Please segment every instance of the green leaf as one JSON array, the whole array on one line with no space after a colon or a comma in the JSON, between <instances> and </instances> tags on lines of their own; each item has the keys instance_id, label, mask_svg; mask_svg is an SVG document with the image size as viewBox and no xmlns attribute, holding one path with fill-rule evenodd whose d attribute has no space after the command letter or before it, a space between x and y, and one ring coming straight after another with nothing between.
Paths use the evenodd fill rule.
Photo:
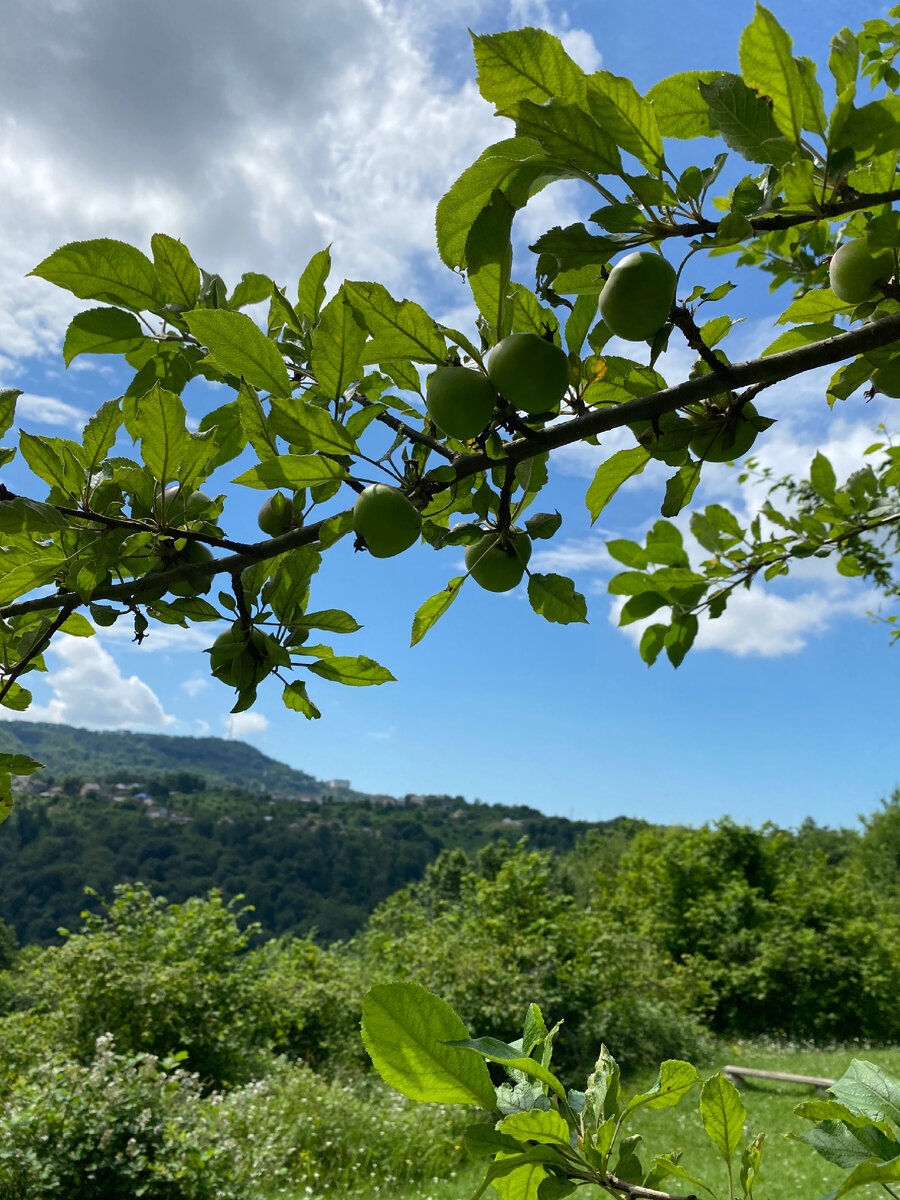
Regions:
<instances>
[{"instance_id":1,"label":"green leaf","mask_svg":"<svg viewBox=\"0 0 900 1200\"><path fill-rule=\"evenodd\" d=\"M309 669L320 677L349 686L362 686L379 685L386 682L396 681L394 676L385 668L372 659L362 655L357 657L347 656L339 656L318 660L309 664Z\"/></svg>"},{"instance_id":2,"label":"green leaf","mask_svg":"<svg viewBox=\"0 0 900 1200\"><path fill-rule=\"evenodd\" d=\"M67 367L78 354L127 353L138 348L144 340L144 333L135 315L116 308L95 308L76 314L67 330L63 348L63 357Z\"/></svg>"},{"instance_id":3,"label":"green leaf","mask_svg":"<svg viewBox=\"0 0 900 1200\"><path fill-rule=\"evenodd\" d=\"M303 272L298 283L298 309L301 315L306 315L312 324L317 320L326 294L326 283L331 267L330 245L313 255Z\"/></svg>"},{"instance_id":4,"label":"green leaf","mask_svg":"<svg viewBox=\"0 0 900 1200\"><path fill-rule=\"evenodd\" d=\"M484 98L495 105L498 112L509 114L520 101L527 100L540 103L557 97L567 101L577 101L583 97L585 89L585 74L567 54L558 38L540 29L529 27L513 31L487 35L472 35L479 90Z\"/></svg>"},{"instance_id":5,"label":"green leaf","mask_svg":"<svg viewBox=\"0 0 900 1200\"><path fill-rule=\"evenodd\" d=\"M344 472L340 465L330 459L314 455L297 455L287 454L268 459L243 473L231 482L259 489L275 489L283 487L296 490L343 477Z\"/></svg>"},{"instance_id":6,"label":"green leaf","mask_svg":"<svg viewBox=\"0 0 900 1200\"><path fill-rule=\"evenodd\" d=\"M96 471L115 443L116 437L123 420L119 400L111 400L104 403L88 421L83 430L82 439L86 471L89 476Z\"/></svg>"},{"instance_id":7,"label":"green leaf","mask_svg":"<svg viewBox=\"0 0 900 1200\"><path fill-rule=\"evenodd\" d=\"M839 96L848 89L854 88L858 72L859 52L857 37L846 27L832 38L829 59L829 68L835 80L836 92Z\"/></svg>"},{"instance_id":8,"label":"green leaf","mask_svg":"<svg viewBox=\"0 0 900 1200\"><path fill-rule=\"evenodd\" d=\"M176 479L187 488L205 478L208 464L215 451L215 439L209 431L191 435L186 426L186 410L179 396L162 388L157 384L144 395L134 400L131 410L125 409L125 423L132 438L141 442L141 452L144 463L155 479L164 484Z\"/></svg>"},{"instance_id":9,"label":"green leaf","mask_svg":"<svg viewBox=\"0 0 900 1200\"><path fill-rule=\"evenodd\" d=\"M246 435L241 424L238 404L236 399L208 413L200 421L199 432L213 431L216 452L208 464L208 469L211 471L237 457L246 445Z\"/></svg>"},{"instance_id":10,"label":"green leaf","mask_svg":"<svg viewBox=\"0 0 900 1200\"><path fill-rule=\"evenodd\" d=\"M411 646L417 644L451 605L455 600L466 576L452 578L443 589L425 601L418 609L415 614L412 627Z\"/></svg>"},{"instance_id":11,"label":"green leaf","mask_svg":"<svg viewBox=\"0 0 900 1200\"><path fill-rule=\"evenodd\" d=\"M669 76L652 87L646 97L654 109L661 136L688 139L700 137L714 137L716 132L710 123L708 106L700 91L700 84L710 84L723 73L716 71L688 71Z\"/></svg>"},{"instance_id":12,"label":"green leaf","mask_svg":"<svg viewBox=\"0 0 900 1200\"><path fill-rule=\"evenodd\" d=\"M660 1066L656 1082L648 1092L632 1097L624 1112L629 1113L645 1105L653 1110L676 1106L700 1080L696 1070L691 1063L678 1060L665 1060Z\"/></svg>"},{"instance_id":13,"label":"green leaf","mask_svg":"<svg viewBox=\"0 0 900 1200\"><path fill-rule=\"evenodd\" d=\"M544 540L552 538L561 526L562 518L558 511L553 513L537 513L525 521L525 528L532 540Z\"/></svg>"},{"instance_id":14,"label":"green leaf","mask_svg":"<svg viewBox=\"0 0 900 1200\"><path fill-rule=\"evenodd\" d=\"M874 1160L889 1161L900 1153L898 1143L885 1135L883 1131L862 1119L862 1124L850 1113L850 1121L843 1118L822 1120L811 1130L791 1135L793 1139L805 1143L828 1161L844 1170L851 1170L861 1163Z\"/></svg>"},{"instance_id":15,"label":"green leaf","mask_svg":"<svg viewBox=\"0 0 900 1200\"><path fill-rule=\"evenodd\" d=\"M534 611L553 623L567 624L576 622L587 623L585 596L575 591L573 580L557 574L530 574L528 584L528 597Z\"/></svg>"},{"instance_id":16,"label":"green leaf","mask_svg":"<svg viewBox=\"0 0 900 1200\"><path fill-rule=\"evenodd\" d=\"M278 448L273 435L269 430L267 418L254 388L241 379L237 400L241 424L249 442L260 459L278 456Z\"/></svg>"},{"instance_id":17,"label":"green leaf","mask_svg":"<svg viewBox=\"0 0 900 1200\"><path fill-rule=\"evenodd\" d=\"M394 359L409 360L415 362L440 364L446 361L447 354L446 345L434 321L420 305L408 300L396 301L380 283L346 282L342 287L349 302L357 312L373 339L363 349L361 361L367 364Z\"/></svg>"},{"instance_id":18,"label":"green leaf","mask_svg":"<svg viewBox=\"0 0 900 1200\"><path fill-rule=\"evenodd\" d=\"M45 551L40 558L26 563L22 563L7 571L0 578L0 604L6 604L35 589L51 583L59 571L62 564L62 552L55 548L53 552Z\"/></svg>"},{"instance_id":19,"label":"green leaf","mask_svg":"<svg viewBox=\"0 0 900 1200\"><path fill-rule=\"evenodd\" d=\"M691 614L679 616L674 616L665 636L664 643L667 656L673 667L680 666L696 637L698 630L698 619Z\"/></svg>"},{"instance_id":20,"label":"green leaf","mask_svg":"<svg viewBox=\"0 0 900 1200\"><path fill-rule=\"evenodd\" d=\"M829 148L834 153L844 148L853 150L858 161L877 157L900 148L900 96L889 95L861 107L851 109Z\"/></svg>"},{"instance_id":21,"label":"green leaf","mask_svg":"<svg viewBox=\"0 0 900 1200\"><path fill-rule=\"evenodd\" d=\"M762 357L815 343L844 332L832 323L817 323L797 326L784 332L762 352Z\"/></svg>"},{"instance_id":22,"label":"green leaf","mask_svg":"<svg viewBox=\"0 0 900 1200\"><path fill-rule=\"evenodd\" d=\"M282 697L285 707L290 710L299 712L309 719L317 719L321 717L321 713L308 697L306 686L302 681L293 681L285 685Z\"/></svg>"},{"instance_id":23,"label":"green leaf","mask_svg":"<svg viewBox=\"0 0 900 1200\"><path fill-rule=\"evenodd\" d=\"M566 103L557 97L540 104L526 99L518 104L515 113L517 136L534 139L547 155L577 170L598 174L619 173L622 169L621 159L615 142L595 113L593 117L579 104Z\"/></svg>"},{"instance_id":24,"label":"green leaf","mask_svg":"<svg viewBox=\"0 0 900 1200\"><path fill-rule=\"evenodd\" d=\"M807 56L799 56L794 58L800 75L800 85L803 98L803 128L818 135L825 141L827 134L827 120L825 112L823 90L816 76L816 64Z\"/></svg>"},{"instance_id":25,"label":"green leaf","mask_svg":"<svg viewBox=\"0 0 900 1200\"><path fill-rule=\"evenodd\" d=\"M728 1164L741 1143L746 1112L736 1087L720 1073L716 1073L703 1084L700 1101L700 1113L705 1131L724 1160Z\"/></svg>"},{"instance_id":26,"label":"green leaf","mask_svg":"<svg viewBox=\"0 0 900 1200\"><path fill-rule=\"evenodd\" d=\"M665 595L655 591L647 590L630 597L623 606L619 615L619 626L624 627L636 621L645 619L662 607L671 604L671 600Z\"/></svg>"},{"instance_id":27,"label":"green leaf","mask_svg":"<svg viewBox=\"0 0 900 1200\"><path fill-rule=\"evenodd\" d=\"M868 1160L859 1164L841 1184L838 1188L830 1192L822 1200L836 1200L858 1187L869 1184L879 1184L883 1185L900 1181L900 1156L888 1162L880 1162L873 1160Z\"/></svg>"},{"instance_id":28,"label":"green leaf","mask_svg":"<svg viewBox=\"0 0 900 1200\"><path fill-rule=\"evenodd\" d=\"M630 79L600 70L589 76L587 98L590 111L600 126L612 136L618 146L634 156L654 175L661 174L664 164L663 146L653 105L640 96Z\"/></svg>"},{"instance_id":29,"label":"green leaf","mask_svg":"<svg viewBox=\"0 0 900 1200\"><path fill-rule=\"evenodd\" d=\"M828 458L818 451L811 465L810 480L817 493L827 500L833 499L836 487L836 476L833 468Z\"/></svg>"},{"instance_id":30,"label":"green leaf","mask_svg":"<svg viewBox=\"0 0 900 1200\"><path fill-rule=\"evenodd\" d=\"M515 211L501 191L495 189L490 201L473 222L466 241L467 278L476 304L499 341L511 331L509 292L513 250L510 238L513 217Z\"/></svg>"},{"instance_id":31,"label":"green leaf","mask_svg":"<svg viewBox=\"0 0 900 1200\"><path fill-rule=\"evenodd\" d=\"M649 454L641 445L616 452L599 467L586 495L586 501L593 524L619 488L630 478L642 472L650 458Z\"/></svg>"},{"instance_id":32,"label":"green leaf","mask_svg":"<svg viewBox=\"0 0 900 1200\"><path fill-rule=\"evenodd\" d=\"M353 381L361 375L361 356L366 340L366 329L357 312L348 299L346 288L342 287L322 311L319 321L312 334L312 348L310 364L319 386L325 394L333 398L339 398Z\"/></svg>"},{"instance_id":33,"label":"green leaf","mask_svg":"<svg viewBox=\"0 0 900 1200\"><path fill-rule=\"evenodd\" d=\"M667 481L664 501L661 507L661 514L666 517L676 516L691 500L700 480L701 468L699 463L689 462L681 466L676 473Z\"/></svg>"},{"instance_id":34,"label":"green leaf","mask_svg":"<svg viewBox=\"0 0 900 1200\"><path fill-rule=\"evenodd\" d=\"M42 437L22 431L19 438L20 450L32 472L49 484L57 487L73 496L80 496L84 483L84 468L76 455L80 448L64 439Z\"/></svg>"},{"instance_id":35,"label":"green leaf","mask_svg":"<svg viewBox=\"0 0 900 1200\"><path fill-rule=\"evenodd\" d=\"M724 73L708 84L698 84L701 94L708 106L710 125L718 132L729 147L751 161L781 166L790 161L795 152L793 144L781 134L773 118L771 109L767 101L746 85L740 77Z\"/></svg>"},{"instance_id":36,"label":"green leaf","mask_svg":"<svg viewBox=\"0 0 900 1200\"><path fill-rule=\"evenodd\" d=\"M646 629L642 635L639 650L642 660L652 667L665 645L665 640L668 630L668 626L661 624L653 624Z\"/></svg>"},{"instance_id":37,"label":"green leaf","mask_svg":"<svg viewBox=\"0 0 900 1200\"><path fill-rule=\"evenodd\" d=\"M274 286L274 281L264 274L252 272L245 272L228 300L229 309L235 310L270 299Z\"/></svg>"},{"instance_id":38,"label":"green leaf","mask_svg":"<svg viewBox=\"0 0 900 1200\"><path fill-rule=\"evenodd\" d=\"M876 1121L888 1119L900 1125L900 1083L880 1067L870 1061L854 1059L842 1077L833 1084L829 1090L838 1101Z\"/></svg>"},{"instance_id":39,"label":"green leaf","mask_svg":"<svg viewBox=\"0 0 900 1200\"><path fill-rule=\"evenodd\" d=\"M578 358L581 354L585 339L590 331L597 311L599 300L599 295L578 295L574 303L573 308L565 324L565 342L570 354Z\"/></svg>"},{"instance_id":40,"label":"green leaf","mask_svg":"<svg viewBox=\"0 0 900 1200\"><path fill-rule=\"evenodd\" d=\"M180 241L163 234L154 234L151 239L151 247L156 271L167 301L190 308L195 307L200 291L200 272L185 245Z\"/></svg>"},{"instance_id":41,"label":"green leaf","mask_svg":"<svg viewBox=\"0 0 900 1200\"><path fill-rule=\"evenodd\" d=\"M453 1040L448 1045L468 1048L489 1061L500 1063L506 1068L516 1070L537 1079L551 1087L561 1098L565 1100L565 1090L555 1075L535 1060L522 1054L521 1049L491 1037Z\"/></svg>"},{"instance_id":42,"label":"green leaf","mask_svg":"<svg viewBox=\"0 0 900 1200\"><path fill-rule=\"evenodd\" d=\"M534 253L552 255L556 258L558 271L570 271L593 267L597 281L596 292L600 290L602 283L598 269L622 249L621 242L613 238L590 234L582 223L577 223L564 228L557 226L543 234L529 247Z\"/></svg>"},{"instance_id":43,"label":"green leaf","mask_svg":"<svg viewBox=\"0 0 900 1200\"><path fill-rule=\"evenodd\" d=\"M165 303L165 296L154 266L146 256L135 247L113 239L101 238L87 241L67 243L45 259L29 273L68 290L81 299L93 299L139 311L156 310Z\"/></svg>"},{"instance_id":44,"label":"green leaf","mask_svg":"<svg viewBox=\"0 0 900 1200\"><path fill-rule=\"evenodd\" d=\"M804 114L804 95L799 69L793 56L791 39L771 12L761 4L757 2L753 21L745 28L740 41L740 60L742 77L747 85L772 101L772 112L775 123L783 135L797 145L801 140Z\"/></svg>"},{"instance_id":45,"label":"green leaf","mask_svg":"<svg viewBox=\"0 0 900 1200\"><path fill-rule=\"evenodd\" d=\"M568 1124L558 1112L553 1110L532 1110L528 1112L511 1114L503 1119L497 1127L500 1132L512 1136L519 1142L532 1141L542 1144L561 1144L568 1149L570 1145L570 1132Z\"/></svg>"},{"instance_id":46,"label":"green leaf","mask_svg":"<svg viewBox=\"0 0 900 1200\"><path fill-rule=\"evenodd\" d=\"M809 291L792 303L778 319L778 324L784 324L801 322L824 323L834 316L848 314L855 306L842 302L827 286Z\"/></svg>"},{"instance_id":47,"label":"green leaf","mask_svg":"<svg viewBox=\"0 0 900 1200\"><path fill-rule=\"evenodd\" d=\"M3 388L0 391L0 436L4 435L11 427L15 419L15 413L16 401L22 393L21 389Z\"/></svg>"},{"instance_id":48,"label":"green leaf","mask_svg":"<svg viewBox=\"0 0 900 1200\"><path fill-rule=\"evenodd\" d=\"M468 1031L453 1009L443 1001L416 984L399 982L372 987L364 996L361 1022L363 1043L377 1071L388 1084L411 1099L425 1102L475 1104L492 1111L495 1104L495 1093L485 1063L465 1050L454 1047L451 1043L467 1037Z\"/></svg>"},{"instance_id":49,"label":"green leaf","mask_svg":"<svg viewBox=\"0 0 900 1200\"><path fill-rule=\"evenodd\" d=\"M32 500L25 497L17 497L11 500L0 501L0 532L11 534L21 533L42 534L53 533L67 527L68 521L52 505Z\"/></svg>"},{"instance_id":50,"label":"green leaf","mask_svg":"<svg viewBox=\"0 0 900 1200\"><path fill-rule=\"evenodd\" d=\"M284 399L272 398L269 422L271 429L298 450L336 454L356 454L358 450L355 440L326 410L299 398Z\"/></svg>"},{"instance_id":51,"label":"green leaf","mask_svg":"<svg viewBox=\"0 0 900 1200\"><path fill-rule=\"evenodd\" d=\"M311 628L330 632L346 634L358 631L362 626L348 613L342 610L334 609L328 609L305 614L292 623L296 628Z\"/></svg>"},{"instance_id":52,"label":"green leaf","mask_svg":"<svg viewBox=\"0 0 900 1200\"><path fill-rule=\"evenodd\" d=\"M183 315L191 333L209 350L210 357L218 368L245 380L253 386L279 396L290 396L291 388L286 366L274 341L267 337L246 314L220 309L196 309Z\"/></svg>"},{"instance_id":53,"label":"green leaf","mask_svg":"<svg viewBox=\"0 0 900 1200\"><path fill-rule=\"evenodd\" d=\"M465 248L469 231L477 216L489 202L495 190L499 188L516 210L522 208L531 197L554 179L571 177L571 169L548 158L538 143L532 139L519 137L499 142L487 148L475 163L463 172L439 202L436 217L437 244L442 261L451 268L466 267Z\"/></svg>"}]
</instances>

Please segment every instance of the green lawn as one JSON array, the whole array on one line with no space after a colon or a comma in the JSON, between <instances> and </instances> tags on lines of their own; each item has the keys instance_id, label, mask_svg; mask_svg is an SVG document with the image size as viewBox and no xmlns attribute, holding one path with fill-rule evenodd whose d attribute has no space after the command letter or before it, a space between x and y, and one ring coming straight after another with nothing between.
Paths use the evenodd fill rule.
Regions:
<instances>
[{"instance_id":1,"label":"green lawn","mask_svg":"<svg viewBox=\"0 0 900 1200\"><path fill-rule=\"evenodd\" d=\"M801 1100L823 1094L808 1086L760 1081L740 1086L747 1113L745 1130L747 1141L758 1132L767 1132L761 1175L754 1192L755 1200L816 1200L836 1186L844 1174L805 1146L784 1136L809 1125L793 1115L794 1108ZM637 1113L627 1132L642 1134L646 1151L642 1159L648 1163L654 1154L680 1148L683 1152L682 1165L691 1173L710 1180L724 1198L728 1195L725 1167L703 1131L698 1113L698 1095L684 1100L678 1108ZM704 1077L729 1064L835 1079L841 1075L854 1057L869 1059L900 1077L900 1048L884 1049L839 1048L830 1050L779 1048L766 1043L743 1043L721 1046L714 1060L700 1068ZM474 1165L464 1164L453 1180L429 1180L401 1190L357 1191L356 1200L470 1200L480 1181L480 1172ZM577 1191L578 1200L598 1200L609 1195L591 1186ZM652 1076L633 1080L634 1088L643 1090L653 1084ZM859 1190L860 1198L877 1195L875 1187ZM687 1192L688 1185L672 1181L673 1191Z\"/></svg>"}]
</instances>

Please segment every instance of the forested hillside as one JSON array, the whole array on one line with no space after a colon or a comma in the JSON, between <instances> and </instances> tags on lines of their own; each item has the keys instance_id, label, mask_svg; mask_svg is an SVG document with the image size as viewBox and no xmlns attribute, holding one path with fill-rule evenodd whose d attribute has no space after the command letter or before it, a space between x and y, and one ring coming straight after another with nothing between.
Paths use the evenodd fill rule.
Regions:
<instances>
[{"instance_id":1,"label":"forested hillside","mask_svg":"<svg viewBox=\"0 0 900 1200\"><path fill-rule=\"evenodd\" d=\"M272 759L246 743L218 738L180 737L123 731L100 732L63 725L35 722L0 722L0 751L27 754L44 764L44 771L37 774L36 780L60 782L67 777L113 782L147 779L186 771L217 788L321 794L329 790L309 775Z\"/></svg>"},{"instance_id":2,"label":"forested hillside","mask_svg":"<svg viewBox=\"0 0 900 1200\"><path fill-rule=\"evenodd\" d=\"M525 836L531 846L565 852L589 829L606 830L612 839L626 839L644 823L622 820L592 823L549 817L528 806L491 806L448 796L366 797L347 789L337 789L287 767L236 741L90 732L59 726L7 723L0 730L17 751L31 754L49 764L20 793L0 838L0 918L12 925L21 944L58 940L58 927L75 928L86 905L85 886L107 898L116 884L140 881L176 903L218 887L228 898L242 893L254 907L264 935L316 932L325 941L348 937L361 927L374 908L401 887L416 880L443 849L459 848L472 854L491 841L513 843Z\"/></svg>"}]
</instances>

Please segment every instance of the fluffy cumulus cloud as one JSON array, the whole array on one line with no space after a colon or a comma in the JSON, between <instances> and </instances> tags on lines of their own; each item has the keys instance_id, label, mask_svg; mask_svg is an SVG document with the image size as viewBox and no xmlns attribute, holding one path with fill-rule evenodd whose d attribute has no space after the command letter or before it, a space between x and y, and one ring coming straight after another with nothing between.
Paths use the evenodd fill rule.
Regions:
<instances>
[{"instance_id":1,"label":"fluffy cumulus cloud","mask_svg":"<svg viewBox=\"0 0 900 1200\"><path fill-rule=\"evenodd\" d=\"M242 739L265 733L270 725L266 716L256 710L238 713L228 714L223 720L227 737L233 739Z\"/></svg>"},{"instance_id":2,"label":"fluffy cumulus cloud","mask_svg":"<svg viewBox=\"0 0 900 1200\"><path fill-rule=\"evenodd\" d=\"M758 657L771 658L798 653L814 638L826 632L843 616L861 617L878 605L878 595L872 591L837 585L803 590L790 596L777 594L758 586L749 591L739 590L730 599L725 613L716 620L701 619L696 645L697 650L721 651L737 657ZM622 631L635 645L639 644L644 630L654 618L626 626ZM616 597L610 608L610 621L616 625L626 597Z\"/></svg>"},{"instance_id":3,"label":"fluffy cumulus cloud","mask_svg":"<svg viewBox=\"0 0 900 1200\"><path fill-rule=\"evenodd\" d=\"M24 714L5 713L8 717L95 729L161 729L174 724L175 718L167 714L153 690L136 675L125 676L112 656L96 638L84 639L64 636L58 639L50 653L64 665L51 670L45 681L53 695L46 704L34 704ZM34 685L37 677L32 675L27 682Z\"/></svg>"}]
</instances>

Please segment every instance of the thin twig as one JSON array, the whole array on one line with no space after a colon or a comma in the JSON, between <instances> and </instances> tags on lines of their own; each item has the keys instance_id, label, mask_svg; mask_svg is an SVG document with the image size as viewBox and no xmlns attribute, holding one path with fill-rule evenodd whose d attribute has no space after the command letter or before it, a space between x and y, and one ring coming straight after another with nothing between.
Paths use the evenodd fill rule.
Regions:
<instances>
[{"instance_id":1,"label":"thin twig","mask_svg":"<svg viewBox=\"0 0 900 1200\"><path fill-rule=\"evenodd\" d=\"M0 702L2 702L18 679L32 661L40 655L49 644L52 638L72 613L77 605L77 599L63 608L24 658L18 661L0 688Z\"/></svg>"}]
</instances>

